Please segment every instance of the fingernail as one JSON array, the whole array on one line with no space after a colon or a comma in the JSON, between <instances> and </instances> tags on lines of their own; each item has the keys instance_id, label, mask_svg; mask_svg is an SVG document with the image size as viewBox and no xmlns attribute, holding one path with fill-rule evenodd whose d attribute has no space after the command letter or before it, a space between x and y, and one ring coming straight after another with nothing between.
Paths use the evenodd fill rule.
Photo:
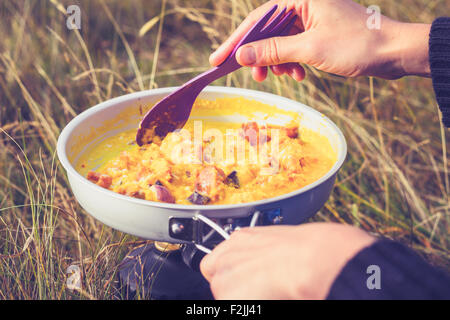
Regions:
<instances>
[{"instance_id":1,"label":"fingernail","mask_svg":"<svg viewBox=\"0 0 450 320\"><path fill-rule=\"evenodd\" d=\"M256 53L254 48L250 46L251 47L244 47L240 49L240 62L245 65L254 65L252 64L256 63Z\"/></svg>"}]
</instances>

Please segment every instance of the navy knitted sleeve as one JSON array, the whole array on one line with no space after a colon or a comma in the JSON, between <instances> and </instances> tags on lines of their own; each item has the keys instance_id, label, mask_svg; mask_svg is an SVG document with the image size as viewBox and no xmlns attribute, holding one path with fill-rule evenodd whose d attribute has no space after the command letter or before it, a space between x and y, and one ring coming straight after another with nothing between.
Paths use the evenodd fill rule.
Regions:
<instances>
[{"instance_id":1,"label":"navy knitted sleeve","mask_svg":"<svg viewBox=\"0 0 450 320\"><path fill-rule=\"evenodd\" d=\"M332 286L327 297L329 299L423 299L450 299L450 275L444 271L430 265L413 251L405 246L390 240L384 239L376 242L360 252L346 264Z\"/></svg>"},{"instance_id":2,"label":"navy knitted sleeve","mask_svg":"<svg viewBox=\"0 0 450 320\"><path fill-rule=\"evenodd\" d=\"M443 122L446 127L450 127L450 17L440 17L433 22L430 33L429 42L429 57L433 86L437 101L443 116Z\"/></svg>"}]
</instances>

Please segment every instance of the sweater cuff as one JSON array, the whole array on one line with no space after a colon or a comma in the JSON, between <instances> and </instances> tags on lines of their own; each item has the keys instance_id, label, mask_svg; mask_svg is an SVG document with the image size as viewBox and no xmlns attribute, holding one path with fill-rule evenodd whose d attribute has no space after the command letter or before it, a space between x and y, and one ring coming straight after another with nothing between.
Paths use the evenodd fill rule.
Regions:
<instances>
[{"instance_id":1,"label":"sweater cuff","mask_svg":"<svg viewBox=\"0 0 450 320\"><path fill-rule=\"evenodd\" d=\"M330 289L327 299L446 299L450 299L450 276L443 271L433 267L427 263L423 259L410 249L394 241L382 239L361 251L346 264Z\"/></svg>"},{"instance_id":2,"label":"sweater cuff","mask_svg":"<svg viewBox=\"0 0 450 320\"><path fill-rule=\"evenodd\" d=\"M429 57L432 81L435 95L443 117L442 121L446 127L450 127L450 17L441 17L434 20L431 27L429 41Z\"/></svg>"}]
</instances>

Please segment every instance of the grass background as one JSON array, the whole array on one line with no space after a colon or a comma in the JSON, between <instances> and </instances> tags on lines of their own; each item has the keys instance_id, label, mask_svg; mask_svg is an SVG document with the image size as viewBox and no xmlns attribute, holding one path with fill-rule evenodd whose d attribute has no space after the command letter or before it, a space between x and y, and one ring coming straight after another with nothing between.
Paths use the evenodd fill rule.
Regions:
<instances>
[{"instance_id":1,"label":"grass background","mask_svg":"<svg viewBox=\"0 0 450 320\"><path fill-rule=\"evenodd\" d=\"M75 115L104 100L128 93L151 88L179 85L209 67L208 56L261 0L174 0L148 1L25 0L21 1L0 1L0 189L0 299L114 299L120 297L116 284L117 266L128 250L144 241L111 229L96 221L82 210L72 195L64 172L57 159L55 151L58 134ZM416 250L431 263L449 270L449 171L447 146L449 131L442 127L430 80L413 77L392 81L369 78L346 79L307 68L307 80L297 83L287 77L270 77L262 83L252 81L249 70L243 69L219 80L214 84L250 88L275 93L307 104L326 114L343 130L349 144L349 154L330 199L313 220L347 223L402 242ZM358 1L365 5L378 4L383 13L398 20L430 23L448 9L448 0ZM73 4L79 5L82 12L82 29L74 32L66 28L66 8ZM81 290L69 290L66 285L67 267L74 264L81 267Z\"/></svg>"}]
</instances>

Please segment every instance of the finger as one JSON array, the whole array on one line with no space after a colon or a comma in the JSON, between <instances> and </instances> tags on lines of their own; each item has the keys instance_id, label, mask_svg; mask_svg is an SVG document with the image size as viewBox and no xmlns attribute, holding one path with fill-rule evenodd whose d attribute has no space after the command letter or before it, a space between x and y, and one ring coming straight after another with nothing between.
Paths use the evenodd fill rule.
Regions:
<instances>
[{"instance_id":1,"label":"finger","mask_svg":"<svg viewBox=\"0 0 450 320\"><path fill-rule=\"evenodd\" d=\"M284 64L274 65L270 66L271 72L278 76L288 73L294 69L298 64L296 63L286 63Z\"/></svg>"},{"instance_id":2,"label":"finger","mask_svg":"<svg viewBox=\"0 0 450 320\"><path fill-rule=\"evenodd\" d=\"M205 255L200 262L200 271L204 277L208 282L210 282L215 272L215 267L213 253L208 253L210 254Z\"/></svg>"},{"instance_id":3,"label":"finger","mask_svg":"<svg viewBox=\"0 0 450 320\"><path fill-rule=\"evenodd\" d=\"M261 17L265 13L275 4L275 1L269 1L251 12L225 42L222 43L216 51L212 53L209 59L211 65L216 66L222 63L230 54L242 38L253 26ZM274 17L276 14L274 12Z\"/></svg>"},{"instance_id":4,"label":"finger","mask_svg":"<svg viewBox=\"0 0 450 320\"><path fill-rule=\"evenodd\" d=\"M268 71L267 67L255 67L253 68L252 69L252 76L255 81L261 82L265 80L267 76Z\"/></svg>"},{"instance_id":5,"label":"finger","mask_svg":"<svg viewBox=\"0 0 450 320\"><path fill-rule=\"evenodd\" d=\"M280 64L282 65L276 65L270 66L270 68L273 74L277 76L280 76L286 73L286 69L285 64Z\"/></svg>"},{"instance_id":6,"label":"finger","mask_svg":"<svg viewBox=\"0 0 450 320\"><path fill-rule=\"evenodd\" d=\"M300 81L304 80L304 79L306 75L305 69L300 65L298 64L289 64L289 65L286 69L286 73L290 76L295 80L300 82Z\"/></svg>"},{"instance_id":7,"label":"finger","mask_svg":"<svg viewBox=\"0 0 450 320\"><path fill-rule=\"evenodd\" d=\"M214 276L211 280L210 287L214 297L216 300L243 299L252 299L260 296L258 291L264 283L264 279L259 276L255 275L255 271L261 268L261 258L255 257L258 259L253 260L249 260L243 263L237 262L221 268ZM263 296L265 293L263 289Z\"/></svg>"},{"instance_id":8,"label":"finger","mask_svg":"<svg viewBox=\"0 0 450 320\"><path fill-rule=\"evenodd\" d=\"M200 271L207 281L211 281L217 270L218 262L226 252L228 247L233 243L234 237L230 236L228 240L222 242L214 248L212 252L203 257L203 258L200 262Z\"/></svg>"},{"instance_id":9,"label":"finger","mask_svg":"<svg viewBox=\"0 0 450 320\"><path fill-rule=\"evenodd\" d=\"M318 40L314 38L314 32L308 31L296 35L283 37L275 37L250 43L239 48L236 54L236 58L239 63L244 66L263 66L278 65L286 63L294 63L292 62L310 64L314 61L314 57L320 53L317 43Z\"/></svg>"},{"instance_id":10,"label":"finger","mask_svg":"<svg viewBox=\"0 0 450 320\"><path fill-rule=\"evenodd\" d=\"M228 240L222 242L214 248L212 252L203 257L200 263L200 270L203 275L207 281L210 281L216 272L217 266L217 262L226 254L228 250L234 250L238 247L248 242L247 240L252 232L247 232L245 227L244 229L233 232Z\"/></svg>"}]
</instances>

